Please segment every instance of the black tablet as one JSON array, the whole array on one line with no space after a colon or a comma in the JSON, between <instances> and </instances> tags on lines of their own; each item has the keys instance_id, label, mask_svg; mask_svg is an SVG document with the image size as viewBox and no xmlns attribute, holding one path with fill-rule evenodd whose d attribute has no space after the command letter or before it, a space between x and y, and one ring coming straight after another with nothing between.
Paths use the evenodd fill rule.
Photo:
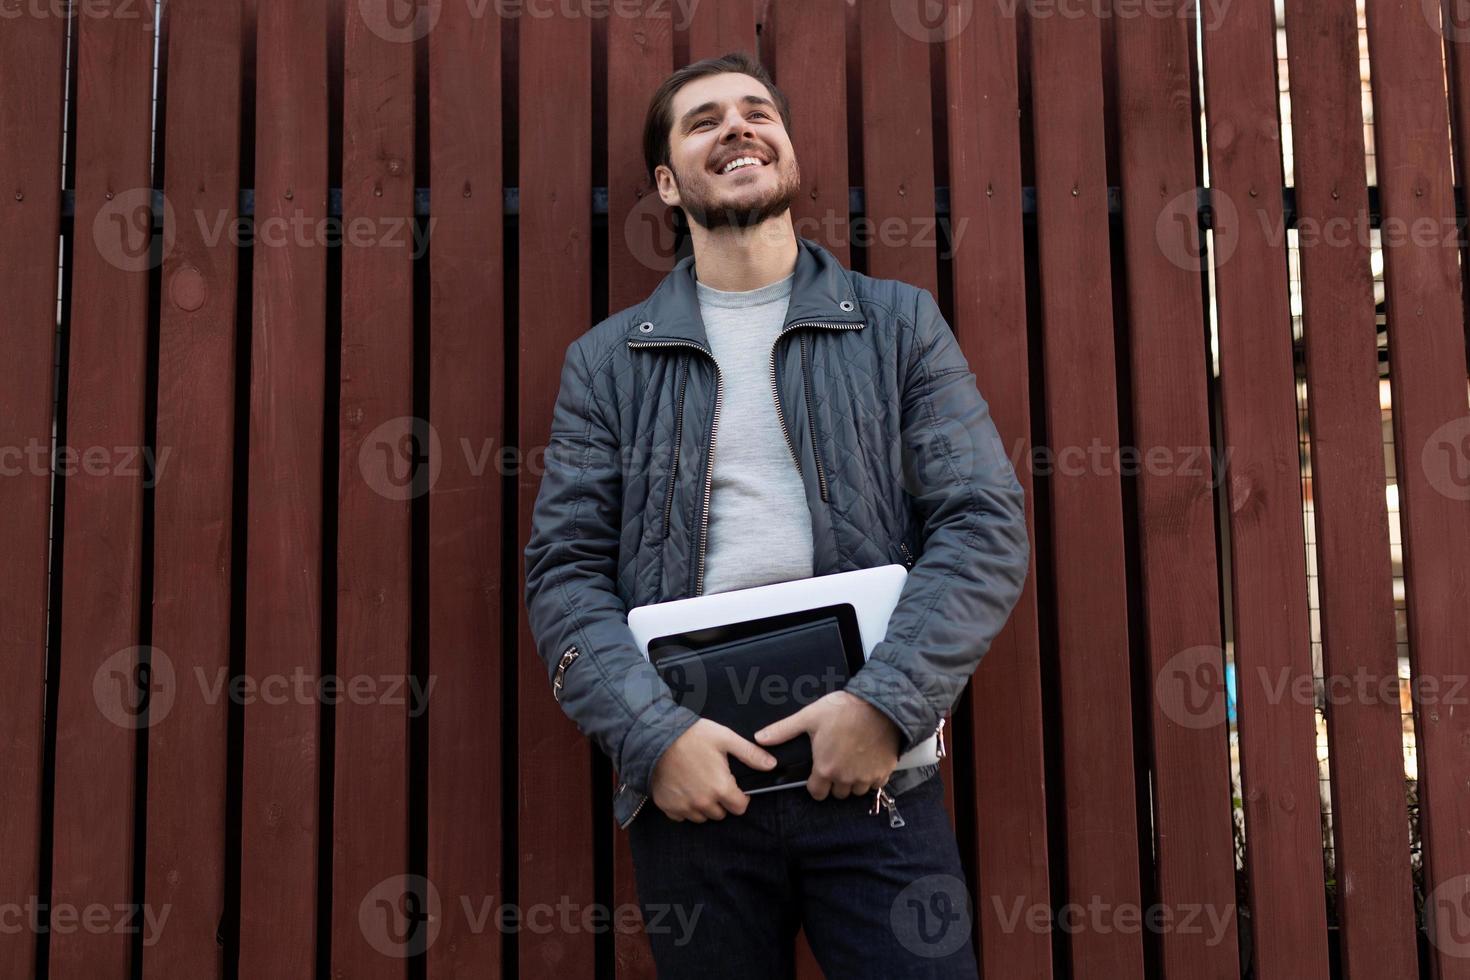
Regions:
<instances>
[{"instance_id":1,"label":"black tablet","mask_svg":"<svg viewBox=\"0 0 1470 980\"><path fill-rule=\"evenodd\" d=\"M649 658L679 703L751 740L755 732L840 688L865 662L855 610L850 603L840 603L655 638L649 641ZM779 762L771 771L755 770L731 756L730 768L743 792L751 792L804 782L809 777L812 763L810 737L803 733L782 744L765 747Z\"/></svg>"}]
</instances>

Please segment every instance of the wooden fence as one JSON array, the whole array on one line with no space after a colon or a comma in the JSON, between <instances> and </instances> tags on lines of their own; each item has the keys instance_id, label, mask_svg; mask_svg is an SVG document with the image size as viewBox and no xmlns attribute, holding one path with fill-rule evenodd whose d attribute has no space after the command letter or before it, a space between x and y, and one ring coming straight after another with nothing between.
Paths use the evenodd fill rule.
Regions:
<instances>
[{"instance_id":1,"label":"wooden fence","mask_svg":"<svg viewBox=\"0 0 1470 980\"><path fill-rule=\"evenodd\" d=\"M0 540L0 737L0 975L61 977L651 977L624 837L609 816L614 774L553 703L521 609L522 554L565 345L597 320L646 296L676 257L670 222L645 180L638 137L649 93L676 64L737 48L757 51L789 95L804 184L796 227L869 275L907 279L939 295L1030 495L1033 578L958 709L948 779L985 977L1470 977L1470 424L1455 171L1470 161L1470 28L1460 4L1367 0L1363 29L1353 0L1284 0L1286 54L1278 66L1278 13L1267 0L721 0L338 0L0 1ZM1401 713L1399 653L1407 651L1415 695ZM1371 155L1359 97L1371 74ZM1331 765L1319 793L1319 715ZM1279 84L1290 78L1289 158Z\"/></svg>"}]
</instances>

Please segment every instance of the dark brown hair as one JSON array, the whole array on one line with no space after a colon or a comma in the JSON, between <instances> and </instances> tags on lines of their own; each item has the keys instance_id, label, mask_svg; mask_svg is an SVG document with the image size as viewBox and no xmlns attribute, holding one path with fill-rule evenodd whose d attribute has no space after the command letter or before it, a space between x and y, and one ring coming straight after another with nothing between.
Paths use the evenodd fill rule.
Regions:
<instances>
[{"instance_id":1,"label":"dark brown hair","mask_svg":"<svg viewBox=\"0 0 1470 980\"><path fill-rule=\"evenodd\" d=\"M708 58L678 69L661 84L652 97L646 116L643 137L643 150L650 184L656 186L654 171L658 165L670 165L670 138L672 126L672 103L675 93L688 83L698 78L728 72L747 74L762 83L770 93L784 125L789 133L791 124L788 100L759 61L743 51L734 51L718 57Z\"/></svg>"}]
</instances>

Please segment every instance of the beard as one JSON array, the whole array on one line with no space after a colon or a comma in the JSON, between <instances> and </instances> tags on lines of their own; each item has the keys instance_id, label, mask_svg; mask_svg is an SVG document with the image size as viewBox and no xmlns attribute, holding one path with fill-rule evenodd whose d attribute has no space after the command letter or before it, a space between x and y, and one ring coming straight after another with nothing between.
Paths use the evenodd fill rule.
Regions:
<instances>
[{"instance_id":1,"label":"beard","mask_svg":"<svg viewBox=\"0 0 1470 980\"><path fill-rule=\"evenodd\" d=\"M677 170L673 171L675 183L680 193L680 206L690 220L708 230L729 227L750 228L787 211L800 191L801 181L799 166L793 156L790 160L779 159L770 165L779 168L776 184L757 199L732 204L721 198L729 192L716 184L724 178L713 177L706 168L686 179L682 178ZM738 188L731 197L745 192Z\"/></svg>"}]
</instances>

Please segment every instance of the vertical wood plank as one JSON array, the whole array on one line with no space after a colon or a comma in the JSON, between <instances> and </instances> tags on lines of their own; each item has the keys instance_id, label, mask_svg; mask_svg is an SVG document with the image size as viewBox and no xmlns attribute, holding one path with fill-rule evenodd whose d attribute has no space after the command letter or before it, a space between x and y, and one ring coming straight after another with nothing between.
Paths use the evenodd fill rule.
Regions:
<instances>
[{"instance_id":1,"label":"vertical wood plank","mask_svg":"<svg viewBox=\"0 0 1470 980\"><path fill-rule=\"evenodd\" d=\"M757 51L757 0L725 0L720 3L699 3L690 7L690 19L687 25L690 63L736 51L742 51L755 57ZM680 9L676 3L671 9Z\"/></svg>"},{"instance_id":2,"label":"vertical wood plank","mask_svg":"<svg viewBox=\"0 0 1470 980\"><path fill-rule=\"evenodd\" d=\"M241 63L241 9L237 5L177 0L170 6L168 87L165 196L176 218L176 235L163 263L160 323L157 440L161 465L155 495L152 674L170 700L160 700L149 724L146 897L151 909L172 909L166 927L144 951L144 974L153 977L220 975L221 959L216 937L225 904L225 860L228 698L224 698L230 663L231 528L234 432L237 253L230 231L237 221Z\"/></svg>"},{"instance_id":3,"label":"vertical wood plank","mask_svg":"<svg viewBox=\"0 0 1470 980\"><path fill-rule=\"evenodd\" d=\"M319 228L327 217L328 175L327 5L259 0L256 77L255 229L277 228L274 238L257 240L254 248L248 503L245 677L253 679L321 674L323 428L325 352L326 252L314 235L299 237L279 232L292 225ZM319 703L257 698L244 705L239 975L308 978L316 974L317 859L319 847Z\"/></svg>"},{"instance_id":4,"label":"vertical wood plank","mask_svg":"<svg viewBox=\"0 0 1470 980\"><path fill-rule=\"evenodd\" d=\"M11 680L0 689L0 785L6 786L6 804L0 811L0 903L21 909L39 890L51 476L50 458L57 328L58 252L67 19L59 16L31 16L9 21L0 37L0 167L0 306L6 310L5 357L0 359L0 491L0 539L8 542L7 557L0 569L0 662L9 666ZM30 928L0 930L0 975L20 977L34 974L37 934Z\"/></svg>"},{"instance_id":5,"label":"vertical wood plank","mask_svg":"<svg viewBox=\"0 0 1470 980\"><path fill-rule=\"evenodd\" d=\"M1382 213L1396 467L1404 547L1404 573L1413 682L1428 927L1432 942L1431 957L1437 980L1470 977L1465 938L1470 929L1470 780L1470 711L1456 709L1449 692L1463 690L1466 673L1465 640L1470 634L1470 570L1470 513L1464 479L1470 423L1467 413L1465 326L1455 220L1439 4L1384 0L1367 5L1367 27Z\"/></svg>"},{"instance_id":6,"label":"vertical wood plank","mask_svg":"<svg viewBox=\"0 0 1470 980\"><path fill-rule=\"evenodd\" d=\"M1374 692L1380 679L1390 678L1391 699L1336 698L1327 708L1336 879L1354 886L1337 892L1341 958L1348 976L1410 976L1418 972L1412 887L1404 830L1406 819L1392 574L1385 484L1369 207L1364 149L1357 14L1353 0L1305 3L1289 0L1286 10L1308 401L1312 470L1312 496L1317 540L1324 675L1335 678L1367 677ZM1331 228L1347 229L1345 234L1323 234Z\"/></svg>"},{"instance_id":7,"label":"vertical wood plank","mask_svg":"<svg viewBox=\"0 0 1470 980\"><path fill-rule=\"evenodd\" d=\"M65 531L62 562L61 653L57 718L52 909L59 918L98 902L110 909L131 904L136 741L144 704L139 652L142 499L148 328L148 282L152 253L150 130L154 3L101 3L77 20L77 180L66 443L75 457L66 467ZM49 935L52 978L123 976L130 968L130 935L116 930L57 929ZM79 466L90 455L106 465Z\"/></svg>"},{"instance_id":8,"label":"vertical wood plank","mask_svg":"<svg viewBox=\"0 0 1470 980\"><path fill-rule=\"evenodd\" d=\"M1310 685L1312 676L1293 361L1282 199L1276 189L1284 184L1275 79L1274 10L1263 3L1230 8L1203 34L1213 208L1224 438L1228 460L1237 696L1254 967L1257 974L1326 977L1328 966L1314 710L1310 699L1277 697L1282 679ZM1161 237L1160 247L1189 269L1203 253L1201 236L1177 199L1166 212L1176 225Z\"/></svg>"},{"instance_id":9,"label":"vertical wood plank","mask_svg":"<svg viewBox=\"0 0 1470 980\"><path fill-rule=\"evenodd\" d=\"M345 26L343 134L343 222L346 233L342 246L342 322L338 499L337 674L350 692L356 683L372 695L336 698L335 725L331 939L333 971L344 976L404 974L408 965L383 962L422 951L430 927L413 913L424 901L421 883L408 879L408 705L403 697L390 697L385 682L410 676L410 502L421 493L431 470L419 464L428 451L422 421L412 417L414 115L412 30L387 29L374 8L347 4Z\"/></svg>"},{"instance_id":10,"label":"vertical wood plank","mask_svg":"<svg viewBox=\"0 0 1470 980\"><path fill-rule=\"evenodd\" d=\"M791 208L795 234L826 246L845 265L850 265L852 235L849 210L849 186L846 59L846 3L842 0L812 0L780 7L779 19L773 21L777 71L776 80L791 104L790 134L801 166L802 189Z\"/></svg>"},{"instance_id":11,"label":"vertical wood plank","mask_svg":"<svg viewBox=\"0 0 1470 980\"><path fill-rule=\"evenodd\" d=\"M1073 461L1049 467L1057 652L1067 894L1053 901L1085 904L1095 900L1110 908L1137 907L1140 901L1133 768L1129 639L1121 488L1117 468L1077 464L1093 446L1115 458L1119 447L1104 137L1100 22L1096 13L1063 17L1046 8L1027 17L1031 86L1048 459ZM1140 936L1111 928L1093 928L1085 921L1067 935L1066 953L1073 975L1136 978L1144 973Z\"/></svg>"},{"instance_id":12,"label":"vertical wood plank","mask_svg":"<svg viewBox=\"0 0 1470 980\"><path fill-rule=\"evenodd\" d=\"M520 104L519 331L520 340L519 441L524 456L547 444L564 351L591 324L590 271L591 154L568 152L564 134L591 132L591 32L588 18L559 13L551 16L523 19L519 25ZM519 603L521 644L518 699L519 801L519 902L522 907L591 902L594 894L591 759L593 749L553 700L530 633L523 602ZM593 976L594 936L587 932L519 933L519 965L523 976ZM539 476L526 468L518 478L519 549L526 547ZM522 568L517 594L524 595Z\"/></svg>"},{"instance_id":13,"label":"vertical wood plank","mask_svg":"<svg viewBox=\"0 0 1470 980\"><path fill-rule=\"evenodd\" d=\"M439 892L443 921L427 954L429 980L466 976L499 978L504 937L499 928L475 929L459 899L501 898L505 885L502 856L501 663L514 653L501 645L501 489L499 458L507 439L503 409L504 275L500 19L471 16L468 5L448 4L429 38L430 177L432 188L430 417L443 460L429 497L429 669L434 685L429 718L428 878Z\"/></svg>"},{"instance_id":14,"label":"vertical wood plank","mask_svg":"<svg viewBox=\"0 0 1470 980\"><path fill-rule=\"evenodd\" d=\"M1026 494L1029 537L1035 541L1027 322L1017 70L1017 20L997 6L973 7L968 24L942 29L946 77L955 327ZM1036 577L1034 560L1017 607L981 662L973 680L971 741L955 748L973 760L976 798L960 803L975 810L975 839L963 842L979 872L975 882L977 943L985 977L1050 977L1052 970L1051 942L1044 931L1019 927L1006 916L1011 909L1047 904L1049 891ZM959 18L966 7L955 3L946 16Z\"/></svg>"},{"instance_id":15,"label":"vertical wood plank","mask_svg":"<svg viewBox=\"0 0 1470 980\"><path fill-rule=\"evenodd\" d=\"M936 245L931 229L935 211L933 137L931 122L930 54L927 42L901 28L900 10L912 14L912 23L920 23L916 8L923 0L858 0L860 17L863 162L868 273L876 277L898 279L939 294Z\"/></svg>"},{"instance_id":16,"label":"vertical wood plank","mask_svg":"<svg viewBox=\"0 0 1470 980\"><path fill-rule=\"evenodd\" d=\"M1158 902L1176 915L1200 907L1218 929L1164 929L1160 938L1163 970L1168 976L1238 977L1231 795L1217 580L1205 338L1193 204L1196 189L1189 48L1194 22L1172 1L1149 15L1116 20L1119 143L1132 379L1133 432L1144 463L1137 478L1145 640L1151 680L1155 862ZM1238 516L1250 493L1284 492L1277 526L1283 535L1301 527L1293 465L1287 477L1237 473L1234 499ZM1252 623L1253 602L1279 602L1240 576L1242 640L1268 642L1291 625L1276 619ZM1261 450L1279 465L1283 450L1294 462L1294 429L1278 430ZM1278 569L1300 571L1269 586L1306 581L1299 548L1287 541ZM1202 676L1220 679L1198 690L1193 684ZM1286 386L1279 387L1277 406L1285 408ZM1174 201L1185 201L1182 224ZM1190 244L1180 259L1179 238ZM1250 516L1263 519L1258 503ZM1243 556L1254 554L1247 538Z\"/></svg>"},{"instance_id":17,"label":"vertical wood plank","mask_svg":"<svg viewBox=\"0 0 1470 980\"><path fill-rule=\"evenodd\" d=\"M670 16L658 16L655 8L643 8L637 16L613 17L608 22L607 43L608 290L608 311L613 314L646 298L677 261L671 210L662 202L648 177L640 139L647 105L655 89L673 70L673 22ZM620 980L657 976L647 935L641 928L634 932L619 931L615 938L615 971ZM637 905L636 879L627 833L614 831L613 889L615 909Z\"/></svg>"}]
</instances>

